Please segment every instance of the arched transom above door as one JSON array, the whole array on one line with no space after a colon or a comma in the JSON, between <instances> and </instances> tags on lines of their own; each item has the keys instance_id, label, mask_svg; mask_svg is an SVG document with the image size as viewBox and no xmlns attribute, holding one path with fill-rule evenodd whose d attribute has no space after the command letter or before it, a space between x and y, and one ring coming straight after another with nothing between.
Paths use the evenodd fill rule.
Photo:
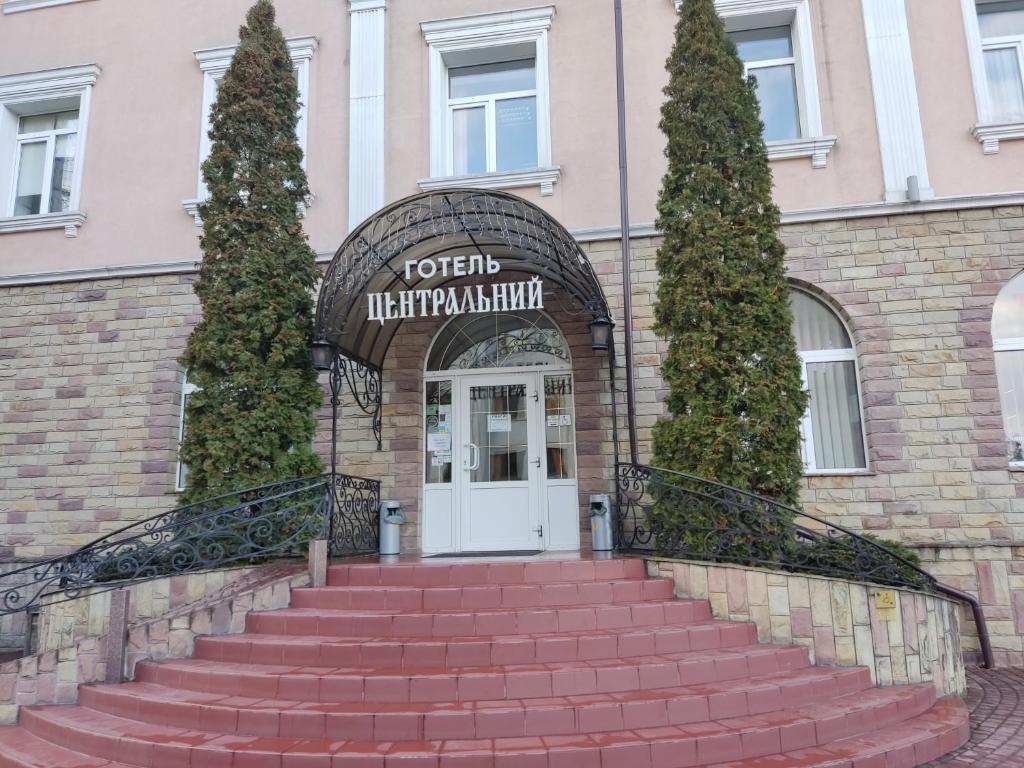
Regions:
<instances>
[{"instance_id":1,"label":"arched transom above door","mask_svg":"<svg viewBox=\"0 0 1024 768\"><path fill-rule=\"evenodd\" d=\"M436 337L427 358L426 371L459 371L544 366L568 367L571 363L569 345L560 331L548 316L536 310L526 310L516 314L496 313L485 315L471 315L455 318L442 328Z\"/></svg>"}]
</instances>

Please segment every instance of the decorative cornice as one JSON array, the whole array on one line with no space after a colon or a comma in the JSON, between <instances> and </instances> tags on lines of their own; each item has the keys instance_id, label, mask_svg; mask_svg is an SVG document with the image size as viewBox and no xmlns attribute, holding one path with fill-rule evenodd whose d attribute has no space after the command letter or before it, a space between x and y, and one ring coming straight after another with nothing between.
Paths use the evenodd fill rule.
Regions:
<instances>
[{"instance_id":1,"label":"decorative cornice","mask_svg":"<svg viewBox=\"0 0 1024 768\"><path fill-rule=\"evenodd\" d=\"M816 137L791 139L779 141L767 142L768 160L781 160L810 157L812 162L812 167L818 169L826 167L828 155L837 142L837 137L833 135Z\"/></svg>"},{"instance_id":2,"label":"decorative cornice","mask_svg":"<svg viewBox=\"0 0 1024 768\"><path fill-rule=\"evenodd\" d=\"M350 5L349 9L350 13L355 13L369 11L386 10L387 0L350 0Z\"/></svg>"},{"instance_id":3,"label":"decorative cornice","mask_svg":"<svg viewBox=\"0 0 1024 768\"><path fill-rule=\"evenodd\" d=\"M102 71L100 67L94 64L72 66L0 76L0 101L39 98L52 98L73 93L78 94L85 88L94 85Z\"/></svg>"},{"instance_id":4,"label":"decorative cornice","mask_svg":"<svg viewBox=\"0 0 1024 768\"><path fill-rule=\"evenodd\" d=\"M534 186L539 186L543 197L552 195L554 184L560 179L560 166L516 171L501 172L477 175L425 178L417 182L422 191L431 191L453 187L479 189L507 189Z\"/></svg>"},{"instance_id":5,"label":"decorative cornice","mask_svg":"<svg viewBox=\"0 0 1024 768\"><path fill-rule=\"evenodd\" d=\"M87 0L3 0L0 4L0 8L4 14L8 14L56 6L82 2Z\"/></svg>"},{"instance_id":6,"label":"decorative cornice","mask_svg":"<svg viewBox=\"0 0 1024 768\"><path fill-rule=\"evenodd\" d=\"M504 35L528 32L539 32L549 29L555 10L554 5L548 5L530 8L426 21L420 23L420 27L428 44L436 44L457 41L466 38L478 39L492 35Z\"/></svg>"},{"instance_id":7,"label":"decorative cornice","mask_svg":"<svg viewBox=\"0 0 1024 768\"><path fill-rule=\"evenodd\" d=\"M233 45L196 50L194 53L201 70L205 72L217 73L227 69L234 54L237 46ZM310 61L318 47L318 39L314 36L291 37L286 41L290 56L293 62Z\"/></svg>"},{"instance_id":8,"label":"decorative cornice","mask_svg":"<svg viewBox=\"0 0 1024 768\"><path fill-rule=\"evenodd\" d=\"M1024 190L1009 193L937 198L918 203L875 203L782 212L782 224L795 224L822 221L922 213L947 210L1024 206ZM34 273L25 273L0 277L0 287L11 287L21 285L132 277L195 272L198 268L198 260L82 269L56 270ZM580 242L588 242L619 239L621 230L618 226L574 229L569 233ZM652 222L630 225L630 238L654 237L660 234ZM329 263L334 257L334 252L318 252L317 263Z\"/></svg>"},{"instance_id":9,"label":"decorative cornice","mask_svg":"<svg viewBox=\"0 0 1024 768\"><path fill-rule=\"evenodd\" d=\"M972 134L982 145L984 155L997 154L1000 150L1000 140L1011 140L1024 139L1024 121L1016 121L1018 122L979 124L972 130Z\"/></svg>"},{"instance_id":10,"label":"decorative cornice","mask_svg":"<svg viewBox=\"0 0 1024 768\"><path fill-rule=\"evenodd\" d=\"M4 234L39 230L64 229L66 237L73 238L77 236L79 227L85 222L86 214L76 211L37 215L0 218L0 234Z\"/></svg>"}]
</instances>

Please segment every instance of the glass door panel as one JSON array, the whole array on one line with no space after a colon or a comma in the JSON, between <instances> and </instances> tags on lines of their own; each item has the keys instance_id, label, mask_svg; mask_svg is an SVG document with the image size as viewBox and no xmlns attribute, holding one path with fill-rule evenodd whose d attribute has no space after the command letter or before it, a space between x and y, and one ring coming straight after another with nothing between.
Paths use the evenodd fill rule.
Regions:
<instances>
[{"instance_id":1,"label":"glass door panel","mask_svg":"<svg viewBox=\"0 0 1024 768\"><path fill-rule=\"evenodd\" d=\"M574 407L573 398L573 384L571 374L544 376L545 408L545 430L547 469L547 480L576 479L575 426L573 422Z\"/></svg>"},{"instance_id":2,"label":"glass door panel","mask_svg":"<svg viewBox=\"0 0 1024 768\"><path fill-rule=\"evenodd\" d=\"M452 483L452 432L454 424L454 416L452 412L452 381L428 381L426 385L425 426L425 476L427 484Z\"/></svg>"},{"instance_id":3,"label":"glass door panel","mask_svg":"<svg viewBox=\"0 0 1024 768\"><path fill-rule=\"evenodd\" d=\"M529 451L526 386L521 384L509 385L470 387L471 428L470 441L479 452L479 460L471 471L470 481L475 483L528 481Z\"/></svg>"}]
</instances>

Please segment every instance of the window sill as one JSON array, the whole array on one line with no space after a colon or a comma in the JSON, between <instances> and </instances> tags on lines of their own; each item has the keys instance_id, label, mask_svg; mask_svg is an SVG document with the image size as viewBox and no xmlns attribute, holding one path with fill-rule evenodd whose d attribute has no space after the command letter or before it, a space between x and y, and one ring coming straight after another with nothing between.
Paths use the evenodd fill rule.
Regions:
<instances>
[{"instance_id":1,"label":"window sill","mask_svg":"<svg viewBox=\"0 0 1024 768\"><path fill-rule=\"evenodd\" d=\"M803 477L844 477L867 476L875 476L875 471L868 469L825 469L821 470L804 470Z\"/></svg>"},{"instance_id":2,"label":"window sill","mask_svg":"<svg viewBox=\"0 0 1024 768\"><path fill-rule=\"evenodd\" d=\"M14 13L86 1L87 0L1 0L0 5L4 14Z\"/></svg>"},{"instance_id":3,"label":"window sill","mask_svg":"<svg viewBox=\"0 0 1024 768\"><path fill-rule=\"evenodd\" d=\"M560 167L554 166L527 170L463 176L435 177L419 180L418 185L422 191L431 191L455 187L477 189L504 189L539 186L542 197L553 195L554 184L560 179Z\"/></svg>"},{"instance_id":4,"label":"window sill","mask_svg":"<svg viewBox=\"0 0 1024 768\"><path fill-rule=\"evenodd\" d=\"M58 214L48 214L0 218L0 234L42 230L59 229L63 228L66 237L73 238L77 236L79 227L83 224L86 218L85 214L80 212L63 212Z\"/></svg>"},{"instance_id":5,"label":"window sill","mask_svg":"<svg viewBox=\"0 0 1024 768\"><path fill-rule=\"evenodd\" d=\"M812 162L812 167L817 169L826 167L828 156L837 142L837 137L833 135L807 138L801 138L767 142L768 160L781 160L810 157Z\"/></svg>"},{"instance_id":6,"label":"window sill","mask_svg":"<svg viewBox=\"0 0 1024 768\"><path fill-rule=\"evenodd\" d=\"M1008 470L1011 472L1024 472L1024 462L1016 461L1010 461L1008 464Z\"/></svg>"},{"instance_id":7,"label":"window sill","mask_svg":"<svg viewBox=\"0 0 1024 768\"><path fill-rule=\"evenodd\" d=\"M972 134L982 145L984 154L988 155L997 154L1000 150L1000 140L1011 140L1024 139L1024 121L979 124L972 130Z\"/></svg>"}]
</instances>

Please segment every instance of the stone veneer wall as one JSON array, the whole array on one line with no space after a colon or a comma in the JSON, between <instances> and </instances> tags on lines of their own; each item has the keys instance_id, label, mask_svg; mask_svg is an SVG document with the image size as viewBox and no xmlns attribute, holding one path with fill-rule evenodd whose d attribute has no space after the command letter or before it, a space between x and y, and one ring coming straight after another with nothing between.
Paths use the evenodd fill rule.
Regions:
<instances>
[{"instance_id":1,"label":"stone veneer wall","mask_svg":"<svg viewBox=\"0 0 1024 768\"><path fill-rule=\"evenodd\" d=\"M220 572L171 577L130 587L128 640L125 653L127 677L131 679L136 663L145 660L190 658L198 635L243 633L248 612L288 607L292 588L309 585L309 574L305 563L283 563ZM77 702L78 685L103 682L106 676L106 650L109 592L44 609L44 624L61 629L46 635L47 647L36 654L0 665L0 725L17 722L18 707ZM63 631L64 626L73 627L75 632Z\"/></svg>"},{"instance_id":2,"label":"stone veneer wall","mask_svg":"<svg viewBox=\"0 0 1024 768\"><path fill-rule=\"evenodd\" d=\"M649 575L673 578L677 596L709 600L714 618L754 622L760 642L792 643L807 647L812 665L867 666L874 683L883 686L933 682L940 696L966 692L966 675L960 644L959 606L942 597L831 578L800 575L742 566L714 566L700 562L648 560ZM877 608L875 597L879 592L891 592L895 597L894 608Z\"/></svg>"},{"instance_id":3,"label":"stone veneer wall","mask_svg":"<svg viewBox=\"0 0 1024 768\"><path fill-rule=\"evenodd\" d=\"M849 324L858 353L871 471L859 475L806 477L802 497L808 511L919 546L932 572L947 583L981 596L999 662L1024 665L1024 482L1007 468L989 328L993 296L1024 264L1024 212L1019 206L786 225L782 229L791 276L834 305ZM178 275L0 288L0 539L0 560L53 554L84 543L124 523L172 506L182 371L175 362L198 312L189 277ZM348 400L343 408L342 471L385 480L384 494L398 497L415 513L420 483L420 373L433 326L409 327L396 337L385 371L384 450L378 453L366 418ZM657 239L636 237L632 244L637 416L642 460L649 457L651 427L663 411L659 361L665 345L652 332ZM581 472L581 490L611 490L609 395L604 365L586 347L583 324L555 314L574 340L579 415L589 419L580 452L600 451ZM621 329L622 292L617 241L584 244ZM318 444L326 452L328 410L323 409ZM973 653L977 646L968 621L964 648ZM407 545L417 538L415 523L406 529ZM620 393L620 426L625 423Z\"/></svg>"}]
</instances>

